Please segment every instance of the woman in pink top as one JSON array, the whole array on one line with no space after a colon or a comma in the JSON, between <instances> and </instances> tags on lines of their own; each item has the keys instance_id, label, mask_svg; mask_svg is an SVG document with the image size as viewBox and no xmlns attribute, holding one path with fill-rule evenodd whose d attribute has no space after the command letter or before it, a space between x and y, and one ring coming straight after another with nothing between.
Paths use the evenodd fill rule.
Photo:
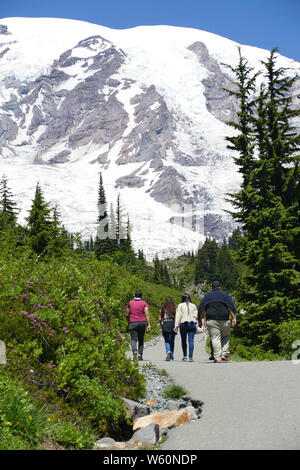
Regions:
<instances>
[{"instance_id":1,"label":"woman in pink top","mask_svg":"<svg viewBox=\"0 0 300 470\"><path fill-rule=\"evenodd\" d=\"M130 335L131 339L131 345L133 356L133 360L143 360L144 337L146 330L146 320L147 322L147 331L150 331L151 328L150 323L150 317L148 308L148 304L142 299L142 291L137 291L133 300L132 299L126 307L126 315L129 326Z\"/></svg>"}]
</instances>

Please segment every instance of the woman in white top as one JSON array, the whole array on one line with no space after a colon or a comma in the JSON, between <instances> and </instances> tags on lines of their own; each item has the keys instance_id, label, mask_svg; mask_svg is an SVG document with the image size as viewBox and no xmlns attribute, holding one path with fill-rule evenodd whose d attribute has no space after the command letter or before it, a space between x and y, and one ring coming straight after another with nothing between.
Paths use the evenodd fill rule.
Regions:
<instances>
[{"instance_id":1,"label":"woman in white top","mask_svg":"<svg viewBox=\"0 0 300 470\"><path fill-rule=\"evenodd\" d=\"M174 330L177 334L179 328L181 337L181 341L183 353L183 361L187 361L187 339L188 337L189 351L189 361L193 361L194 337L198 321L198 311L196 305L192 303L189 294L182 294L182 303L179 304L176 311L175 324Z\"/></svg>"}]
</instances>

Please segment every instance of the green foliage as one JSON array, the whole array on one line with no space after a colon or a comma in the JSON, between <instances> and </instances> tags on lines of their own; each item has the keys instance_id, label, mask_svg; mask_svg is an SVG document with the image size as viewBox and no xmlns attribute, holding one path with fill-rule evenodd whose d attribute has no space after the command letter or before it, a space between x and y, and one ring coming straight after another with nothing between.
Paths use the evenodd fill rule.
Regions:
<instances>
[{"instance_id":1,"label":"green foliage","mask_svg":"<svg viewBox=\"0 0 300 470\"><path fill-rule=\"evenodd\" d=\"M166 370L164 369L160 369L157 371L158 375L162 376L166 376L167 374Z\"/></svg>"},{"instance_id":2,"label":"green foliage","mask_svg":"<svg viewBox=\"0 0 300 470\"><path fill-rule=\"evenodd\" d=\"M263 349L260 345L252 345L248 343L242 338L237 338L234 333L231 337L230 344L230 348L231 352L230 356L233 361L274 361L283 359L283 357L275 353L272 349L267 350Z\"/></svg>"},{"instance_id":3,"label":"green foliage","mask_svg":"<svg viewBox=\"0 0 300 470\"><path fill-rule=\"evenodd\" d=\"M297 320L300 306L299 295L300 242L299 217L300 186L299 175L299 135L292 125L290 120L299 115L300 111L292 108L291 88L296 78L289 78L285 70L276 67L276 49L273 49L267 61L262 63L265 71L265 77L258 99L252 99L256 79L244 58L240 57L237 67L230 66L237 76L236 91L229 92L238 97L240 108L237 123L227 123L238 131L236 136L226 138L230 143L229 148L235 151L234 158L242 177L242 183L239 192L228 195L235 209L231 213L242 229L244 235L239 239L240 245L235 257L248 269L240 280L235 293L237 301L246 312L241 321L237 333L253 346L259 344L264 351L280 352L280 331L277 327L284 322Z\"/></svg>"},{"instance_id":4,"label":"green foliage","mask_svg":"<svg viewBox=\"0 0 300 470\"><path fill-rule=\"evenodd\" d=\"M65 405L81 414L103 434L110 430L115 431L124 418L124 412L118 397L125 396L133 399L142 395L145 389L143 377L139 375L137 367L126 357L127 344L122 333L126 328L124 308L134 289L132 280L124 275L114 263L70 257L62 262L56 259L46 262L38 262L26 257L11 261L5 265L2 261L0 299L0 337L6 344L8 363L6 367L10 375L21 377L28 387L36 389L50 400L64 401Z\"/></svg>"},{"instance_id":5,"label":"green foliage","mask_svg":"<svg viewBox=\"0 0 300 470\"><path fill-rule=\"evenodd\" d=\"M161 284L165 286L171 287L173 285L172 284L169 272L165 262L159 260L157 255L153 261L154 266L153 281L156 284Z\"/></svg>"},{"instance_id":6,"label":"green foliage","mask_svg":"<svg viewBox=\"0 0 300 470\"><path fill-rule=\"evenodd\" d=\"M66 449L92 449L94 444L96 440L96 437L92 429L88 428L84 429L79 429L74 425L67 422L55 422L51 427L51 432L50 434L53 440L60 445L61 445Z\"/></svg>"},{"instance_id":7,"label":"green foliage","mask_svg":"<svg viewBox=\"0 0 300 470\"><path fill-rule=\"evenodd\" d=\"M58 209L57 207L51 208L49 204L45 200L41 187L37 183L34 197L27 221L28 222L27 229L24 229L26 236L28 246L32 249L34 253L40 257L46 257L53 256L62 257L69 251L70 247L67 231L60 225Z\"/></svg>"},{"instance_id":8,"label":"green foliage","mask_svg":"<svg viewBox=\"0 0 300 470\"><path fill-rule=\"evenodd\" d=\"M187 394L186 390L182 387L178 385L172 385L170 386L165 388L162 393L165 398L168 399L178 399Z\"/></svg>"},{"instance_id":9,"label":"green foliage","mask_svg":"<svg viewBox=\"0 0 300 470\"><path fill-rule=\"evenodd\" d=\"M234 291L239 274L239 268L229 248L229 243L224 239L223 243L220 248L215 241L209 238L206 238L205 242L199 250L196 258L195 259L195 284L203 284L208 283L210 286L213 280L218 280L224 289L230 292Z\"/></svg>"},{"instance_id":10,"label":"green foliage","mask_svg":"<svg viewBox=\"0 0 300 470\"><path fill-rule=\"evenodd\" d=\"M1 437L0 446L0 450L23 450L35 448L38 444L42 442L48 431L50 411L48 407L36 404L30 396L28 392L9 379L4 374L0 374L0 431Z\"/></svg>"},{"instance_id":11,"label":"green foliage","mask_svg":"<svg viewBox=\"0 0 300 470\"><path fill-rule=\"evenodd\" d=\"M286 322L281 323L277 328L277 333L280 340L280 350L281 354L287 359L291 359L295 350L295 346L300 345L296 342L300 340L300 323L299 319L294 321Z\"/></svg>"},{"instance_id":12,"label":"green foliage","mask_svg":"<svg viewBox=\"0 0 300 470\"><path fill-rule=\"evenodd\" d=\"M0 198L1 196L0 203L0 229L9 224L15 225L17 214L17 207L16 209L17 204L13 200L13 196L11 192L8 187L8 182L7 177L3 174L0 184Z\"/></svg>"}]
</instances>

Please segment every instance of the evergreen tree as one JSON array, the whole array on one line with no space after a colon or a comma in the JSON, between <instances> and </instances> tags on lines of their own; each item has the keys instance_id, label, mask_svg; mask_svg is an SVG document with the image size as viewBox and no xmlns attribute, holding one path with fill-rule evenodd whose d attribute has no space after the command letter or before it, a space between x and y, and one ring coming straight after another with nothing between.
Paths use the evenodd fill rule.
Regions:
<instances>
[{"instance_id":1,"label":"evergreen tree","mask_svg":"<svg viewBox=\"0 0 300 470\"><path fill-rule=\"evenodd\" d=\"M232 292L236 286L236 282L238 278L238 271L235 263L230 254L228 246L224 239L223 243L218 252L217 261L216 275L216 279L220 282L222 287L227 291Z\"/></svg>"},{"instance_id":2,"label":"evergreen tree","mask_svg":"<svg viewBox=\"0 0 300 470\"><path fill-rule=\"evenodd\" d=\"M126 238L124 238L120 239L120 250L127 253L133 253L131 238L130 233L130 224L129 217L128 215L127 221L126 234Z\"/></svg>"},{"instance_id":3,"label":"evergreen tree","mask_svg":"<svg viewBox=\"0 0 300 470\"><path fill-rule=\"evenodd\" d=\"M8 187L8 180L5 174L4 176L3 174L0 184L0 229L7 223L11 224L15 224L17 215L17 204L13 200L13 196L11 192Z\"/></svg>"},{"instance_id":4,"label":"evergreen tree","mask_svg":"<svg viewBox=\"0 0 300 470\"><path fill-rule=\"evenodd\" d=\"M145 262L145 258L143 250L139 249L138 252L138 259L144 262Z\"/></svg>"},{"instance_id":5,"label":"evergreen tree","mask_svg":"<svg viewBox=\"0 0 300 470\"><path fill-rule=\"evenodd\" d=\"M121 240L125 240L127 236L126 231L123 220L123 208L121 204L120 195L119 193L117 197L116 217L116 239L119 245Z\"/></svg>"},{"instance_id":6,"label":"evergreen tree","mask_svg":"<svg viewBox=\"0 0 300 470\"><path fill-rule=\"evenodd\" d=\"M164 281L163 284L168 287L171 287L172 284L170 275L168 269L166 265L164 265L163 272L163 277Z\"/></svg>"},{"instance_id":7,"label":"evergreen tree","mask_svg":"<svg viewBox=\"0 0 300 470\"><path fill-rule=\"evenodd\" d=\"M240 247L240 238L242 235L240 228L238 227L237 229L233 230L232 235L229 237L228 242L228 246L229 250L238 251Z\"/></svg>"},{"instance_id":8,"label":"evergreen tree","mask_svg":"<svg viewBox=\"0 0 300 470\"><path fill-rule=\"evenodd\" d=\"M52 213L52 219L50 219L51 226L50 227L51 237L49 241L45 250L45 254L52 256L57 256L61 257L65 254L70 251L69 248L69 243L68 234L65 228L61 224L60 218L60 214L56 205L51 211Z\"/></svg>"},{"instance_id":9,"label":"evergreen tree","mask_svg":"<svg viewBox=\"0 0 300 470\"><path fill-rule=\"evenodd\" d=\"M116 218L112 202L110 206L109 225L109 237L111 249L111 253L112 253L118 250L118 243L116 231Z\"/></svg>"},{"instance_id":10,"label":"evergreen tree","mask_svg":"<svg viewBox=\"0 0 300 470\"><path fill-rule=\"evenodd\" d=\"M237 137L226 139L231 142L230 148L234 149L239 155L235 160L243 177L240 191L229 196L236 211L231 214L236 219L243 231L244 236L240 240L241 244L237 258L249 268L249 274L242 279L236 294L247 313L242 319L240 326L241 333L247 337L250 342L257 344L258 339L264 348L278 351L279 343L277 328L280 322L296 318L299 310L299 250L300 245L299 216L300 212L299 207L300 196L299 189L299 136L291 124L291 119L300 114L299 110L292 109L291 88L295 79L287 76L285 70L276 67L276 49L273 49L268 60L262 63L266 71L265 83L261 88L259 96L254 102L250 100L250 93L245 95L245 84L253 84L256 76L250 77L251 70L247 67L245 59L241 58L239 66L235 70L238 80L240 108L244 105L240 97L245 96L245 113L239 113L236 128L239 132ZM245 71L243 77L239 72L242 63ZM247 127L247 134L242 125L243 119ZM244 145L239 145L242 140Z\"/></svg>"},{"instance_id":11,"label":"evergreen tree","mask_svg":"<svg viewBox=\"0 0 300 470\"><path fill-rule=\"evenodd\" d=\"M104 186L103 182L102 173L100 173L98 191L98 203L97 201L98 215L97 219L98 225L96 239L94 245L94 249L97 260L104 254L110 254L112 250L109 230L109 223L107 209L107 203Z\"/></svg>"},{"instance_id":12,"label":"evergreen tree","mask_svg":"<svg viewBox=\"0 0 300 470\"><path fill-rule=\"evenodd\" d=\"M43 194L38 182L35 190L35 194L29 214L27 218L28 226L28 234L30 242L30 246L37 255L41 255L46 249L51 239L53 233L54 225L51 219L51 208L49 207L49 203L45 202Z\"/></svg>"},{"instance_id":13,"label":"evergreen tree","mask_svg":"<svg viewBox=\"0 0 300 470\"><path fill-rule=\"evenodd\" d=\"M161 282L160 266L160 262L157 255L156 256L154 260L153 259L154 269L153 282L157 284L160 284Z\"/></svg>"},{"instance_id":14,"label":"evergreen tree","mask_svg":"<svg viewBox=\"0 0 300 470\"><path fill-rule=\"evenodd\" d=\"M94 250L94 240L92 236L90 238L89 245L89 249L92 253Z\"/></svg>"},{"instance_id":15,"label":"evergreen tree","mask_svg":"<svg viewBox=\"0 0 300 470\"><path fill-rule=\"evenodd\" d=\"M206 238L206 239L202 247L198 251L198 253L195 270L195 282L196 284L205 282L206 281L210 283L216 278L217 274L217 267L218 245L214 239Z\"/></svg>"},{"instance_id":16,"label":"evergreen tree","mask_svg":"<svg viewBox=\"0 0 300 470\"><path fill-rule=\"evenodd\" d=\"M131 270L131 271L135 273L137 269L137 259L134 251L132 247L131 237L130 232L130 222L129 217L128 215L127 219L126 238L121 239L119 245L119 249L124 256L124 262L128 267L130 264Z\"/></svg>"}]
</instances>

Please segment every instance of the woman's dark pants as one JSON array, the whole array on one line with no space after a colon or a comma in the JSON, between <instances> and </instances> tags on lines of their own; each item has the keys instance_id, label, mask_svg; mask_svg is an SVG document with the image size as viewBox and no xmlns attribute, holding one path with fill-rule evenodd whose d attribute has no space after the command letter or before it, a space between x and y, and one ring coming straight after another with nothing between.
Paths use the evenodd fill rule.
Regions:
<instances>
[{"instance_id":1,"label":"woman's dark pants","mask_svg":"<svg viewBox=\"0 0 300 470\"><path fill-rule=\"evenodd\" d=\"M146 322L133 322L129 324L129 328L131 340L131 344L132 352L134 353L138 352L139 358L142 358L143 356L144 339L146 328Z\"/></svg>"}]
</instances>

